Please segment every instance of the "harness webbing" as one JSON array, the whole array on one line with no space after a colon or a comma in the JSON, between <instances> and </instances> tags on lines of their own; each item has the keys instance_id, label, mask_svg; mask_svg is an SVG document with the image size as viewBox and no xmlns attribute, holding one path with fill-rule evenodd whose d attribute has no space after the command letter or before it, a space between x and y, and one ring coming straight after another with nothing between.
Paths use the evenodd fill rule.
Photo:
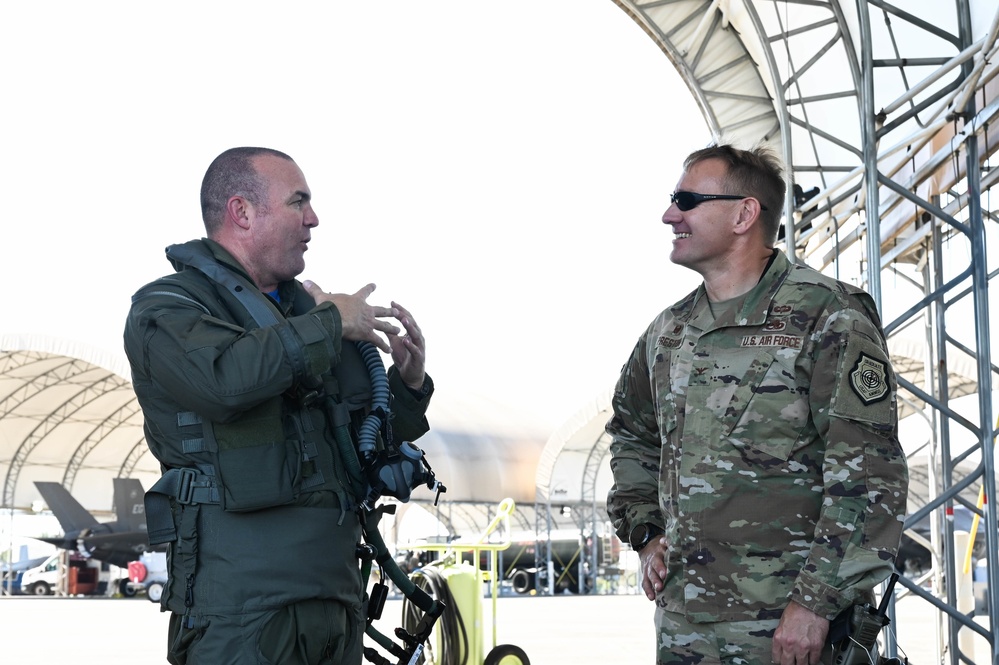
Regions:
<instances>
[{"instance_id":1,"label":"harness webbing","mask_svg":"<svg viewBox=\"0 0 999 665\"><path fill-rule=\"evenodd\" d=\"M175 257L203 273L210 279L225 288L236 298L260 327L274 327L297 376L305 375L307 366L305 356L292 331L289 327L278 325L280 321L270 300L246 279L207 256L181 247L174 247L173 252Z\"/></svg>"}]
</instances>

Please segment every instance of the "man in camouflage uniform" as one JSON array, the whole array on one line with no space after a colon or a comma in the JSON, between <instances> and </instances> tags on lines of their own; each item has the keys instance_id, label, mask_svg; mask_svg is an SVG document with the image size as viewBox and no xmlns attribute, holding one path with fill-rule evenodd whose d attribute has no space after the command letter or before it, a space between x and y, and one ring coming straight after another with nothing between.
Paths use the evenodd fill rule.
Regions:
<instances>
[{"instance_id":1,"label":"man in camouflage uniform","mask_svg":"<svg viewBox=\"0 0 999 665\"><path fill-rule=\"evenodd\" d=\"M639 551L643 591L657 603L658 663L724 663L811 665L818 663L832 617L869 597L872 588L890 575L902 528L907 492L907 467L897 436L896 383L875 304L867 293L792 262L775 245L785 191L781 164L769 150L715 146L691 154L662 221L675 231L670 261L697 271L704 279L698 289L658 316L643 334L623 369L613 400L611 463L615 481L607 502L617 533Z\"/></svg>"}]
</instances>

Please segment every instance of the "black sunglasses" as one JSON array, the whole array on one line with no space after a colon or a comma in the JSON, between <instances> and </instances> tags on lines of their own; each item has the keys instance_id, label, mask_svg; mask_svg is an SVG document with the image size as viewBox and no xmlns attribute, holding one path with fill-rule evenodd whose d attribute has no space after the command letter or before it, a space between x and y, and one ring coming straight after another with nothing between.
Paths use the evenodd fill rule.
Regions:
<instances>
[{"instance_id":1,"label":"black sunglasses","mask_svg":"<svg viewBox=\"0 0 999 665\"><path fill-rule=\"evenodd\" d=\"M696 207L703 202L713 200L740 200L749 197L738 195L706 194L686 191L676 191L670 195L671 202L676 204L679 210L684 211L688 211ZM761 204L761 208L764 212L769 209Z\"/></svg>"}]
</instances>

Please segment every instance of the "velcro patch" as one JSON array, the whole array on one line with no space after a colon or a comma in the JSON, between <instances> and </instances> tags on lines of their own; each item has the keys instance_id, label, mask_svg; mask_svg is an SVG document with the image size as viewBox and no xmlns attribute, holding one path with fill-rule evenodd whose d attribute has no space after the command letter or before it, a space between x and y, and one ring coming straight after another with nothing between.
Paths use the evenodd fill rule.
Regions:
<instances>
[{"instance_id":1,"label":"velcro patch","mask_svg":"<svg viewBox=\"0 0 999 665\"><path fill-rule=\"evenodd\" d=\"M681 339L677 338L671 338L664 335L658 338L657 345L658 347L671 348L676 348L680 347L681 343Z\"/></svg>"},{"instance_id":2,"label":"velcro patch","mask_svg":"<svg viewBox=\"0 0 999 665\"><path fill-rule=\"evenodd\" d=\"M864 405L869 405L881 401L889 395L888 372L887 363L867 355L861 352L851 371L849 381L851 388Z\"/></svg>"},{"instance_id":3,"label":"velcro patch","mask_svg":"<svg viewBox=\"0 0 999 665\"><path fill-rule=\"evenodd\" d=\"M801 349L803 344L803 338L799 336L786 335L780 334L761 334L759 335L748 335L741 338L740 345L743 347L779 347L797 349Z\"/></svg>"}]
</instances>

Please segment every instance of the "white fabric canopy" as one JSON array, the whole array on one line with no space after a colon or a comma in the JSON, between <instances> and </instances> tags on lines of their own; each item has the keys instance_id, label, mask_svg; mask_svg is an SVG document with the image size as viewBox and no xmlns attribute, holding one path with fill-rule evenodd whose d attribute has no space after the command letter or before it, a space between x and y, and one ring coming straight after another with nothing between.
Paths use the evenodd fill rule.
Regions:
<instances>
[{"instance_id":1,"label":"white fabric canopy","mask_svg":"<svg viewBox=\"0 0 999 665\"><path fill-rule=\"evenodd\" d=\"M787 210L806 260L822 268L863 235L865 190L859 186L865 147L861 143L861 25L856 2L798 3L763 0L614 0L660 47L679 71L715 138L748 144L764 141L779 150L792 167L794 181L805 190L817 187L816 211ZM27 509L39 499L33 480L63 481L87 508L98 512L111 510L111 478L119 475L139 477L147 488L158 475L158 466L144 446L140 414L122 360L65 339L0 335L0 476L3 480L2 506ZM606 396L589 405L545 442L545 433L511 427L513 420L489 405L469 404L449 413L434 413L432 432L419 442L448 490L445 501L491 506L508 495L524 506L535 502L602 501L609 483L602 427L608 415ZM974 48L962 55L943 38L924 39L915 45L916 52L949 64L927 64L919 78L880 78L877 98L893 99L911 89L939 90L952 77L950 68L964 62L982 69L983 113L995 106L997 58L993 58L997 16L994 0L973 0L970 4ZM929 195L945 191L960 174L961 164L952 165L950 143L958 131L943 102L930 106L907 126L909 141L898 141L899 151L884 145L883 172L912 171L911 188ZM915 206L899 205L885 189L879 217L885 257L917 260L917 241L929 231ZM921 21L956 32L954 4L931 0L901 3ZM896 54L882 21L871 21L877 58L911 57L914 45L903 42ZM974 390L974 372L958 368L964 390ZM998 132L985 133L982 152L991 152ZM659 117L638 118L655 128ZM919 354L911 350L901 355L921 362Z\"/></svg>"}]
</instances>

